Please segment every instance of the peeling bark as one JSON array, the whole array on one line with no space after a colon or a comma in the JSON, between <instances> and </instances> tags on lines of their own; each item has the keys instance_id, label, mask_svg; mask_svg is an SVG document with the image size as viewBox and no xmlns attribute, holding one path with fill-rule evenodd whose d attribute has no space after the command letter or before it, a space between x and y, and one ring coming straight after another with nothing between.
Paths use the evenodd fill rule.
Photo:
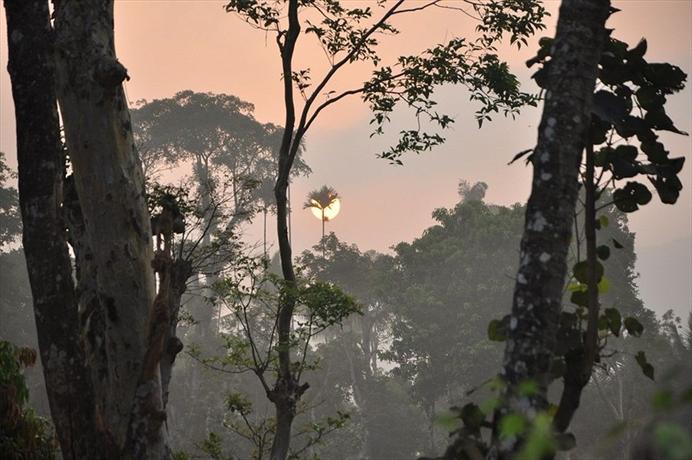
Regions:
<instances>
[{"instance_id":1,"label":"peeling bark","mask_svg":"<svg viewBox=\"0 0 692 460\"><path fill-rule=\"evenodd\" d=\"M537 145L534 151L532 191L527 206L524 233L521 244L520 265L517 275L502 374L506 382L505 404L496 415L496 420L509 412L518 413L532 420L539 411L547 409L547 388L550 382L550 372L567 266L566 262L578 189L577 179L582 152L586 144L591 111L591 102L597 74L597 66L606 36L605 21L609 13L609 2L605 0L564 0L561 6L555 41L551 53L548 71L548 85ZM493 456L507 458L516 448L516 438L500 442L495 435ZM531 380L537 384L538 390L534 395L522 395L517 390L521 383Z\"/></svg>"},{"instance_id":2,"label":"peeling bark","mask_svg":"<svg viewBox=\"0 0 692 460\"><path fill-rule=\"evenodd\" d=\"M88 279L94 294L85 303L87 337L92 336L96 347L89 355L92 381L95 391L96 424L116 446L114 455L127 455L136 458L165 458L168 454L159 369L161 354L159 337L168 324L154 305L154 274L151 267L152 256L150 223L145 200L144 179L132 137L129 113L121 84L128 74L115 57L113 34L113 1L73 0L57 4L55 14L55 34L57 73L57 92L64 123L66 140L74 173L74 184L83 220L82 246L88 249L91 258L90 277L80 276L80 284Z\"/></svg>"}]
</instances>

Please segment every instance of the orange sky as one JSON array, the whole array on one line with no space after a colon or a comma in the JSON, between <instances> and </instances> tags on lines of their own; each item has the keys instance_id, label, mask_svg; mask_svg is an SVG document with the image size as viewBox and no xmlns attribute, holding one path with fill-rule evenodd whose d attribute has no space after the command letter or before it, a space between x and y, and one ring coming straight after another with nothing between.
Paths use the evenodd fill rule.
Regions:
<instances>
[{"instance_id":1,"label":"orange sky","mask_svg":"<svg viewBox=\"0 0 692 460\"><path fill-rule=\"evenodd\" d=\"M326 113L308 134L306 158L315 174L296 182L292 189L295 202L302 203L307 192L324 184L332 185L343 197L342 212L327 228L364 249L384 250L398 242L413 239L432 223L430 213L436 207L453 205L457 201L456 186L459 179L488 182L487 201L504 204L524 201L528 197L530 170L522 165L506 166L514 153L534 145L540 110L528 110L515 121L499 119L478 131L473 116L474 107L460 90L451 87L440 90L440 110L457 116L446 145L420 156L408 156L403 167L392 166L374 156L394 139L391 135L370 140L367 109L357 97ZM233 94L255 104L258 120L282 123L279 62L274 37L252 29L222 9L223 0L193 1L116 0L116 42L118 55L132 78L126 88L130 101L168 97L183 89ZM692 70L692 1L627 0L614 2L621 10L608 24L616 30L614 36L634 44L643 35L649 40L649 59L677 63L688 75ZM692 145L689 137L667 136L666 141L673 154L686 156L683 195L676 206L650 205L630 219L640 249L685 240L676 264L689 272L692 264L692 168L690 164ZM468 34L474 25L461 15L448 11L436 11L396 21L403 34L383 42L384 63L403 53L413 53L459 34ZM13 114L8 74L0 71L0 149L8 154L10 165L16 165ZM294 247L299 251L314 244L320 236L320 222L303 209L296 209L293 220ZM670 100L669 112L681 130L692 131L692 93L687 90ZM297 59L317 75L326 62L320 51L303 39ZM530 89L529 72L523 64L536 47L519 51L506 49L502 52ZM366 79L362 68L347 72L338 82L337 88ZM0 48L2 67L6 67L6 27L3 11L0 15ZM558 2L546 2L553 15L543 35L553 35ZM391 134L410 126L413 120L397 114ZM262 237L257 224L247 230L250 238ZM689 282L680 296L690 299Z\"/></svg>"}]
</instances>

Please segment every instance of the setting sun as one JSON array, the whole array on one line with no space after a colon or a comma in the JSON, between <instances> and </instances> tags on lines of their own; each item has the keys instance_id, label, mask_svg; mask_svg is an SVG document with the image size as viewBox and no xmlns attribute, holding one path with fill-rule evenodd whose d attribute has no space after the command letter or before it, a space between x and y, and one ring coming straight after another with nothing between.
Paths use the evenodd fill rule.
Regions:
<instances>
[{"instance_id":1,"label":"setting sun","mask_svg":"<svg viewBox=\"0 0 692 460\"><path fill-rule=\"evenodd\" d=\"M338 214L340 211L340 198L335 198L328 206L322 209L319 203L315 199L310 201L315 205L310 207L313 214L317 219L322 220L323 218L323 211L324 213L324 220L329 221L333 220Z\"/></svg>"}]
</instances>

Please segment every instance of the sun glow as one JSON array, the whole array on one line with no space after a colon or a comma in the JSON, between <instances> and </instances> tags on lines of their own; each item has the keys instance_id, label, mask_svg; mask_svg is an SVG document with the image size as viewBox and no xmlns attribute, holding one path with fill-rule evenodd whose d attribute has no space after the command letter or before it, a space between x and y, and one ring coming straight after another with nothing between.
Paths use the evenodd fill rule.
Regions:
<instances>
[{"instance_id":1,"label":"sun glow","mask_svg":"<svg viewBox=\"0 0 692 460\"><path fill-rule=\"evenodd\" d=\"M322 220L323 218L323 211L324 211L324 221L331 221L336 217L340 210L340 199L336 197L330 204L330 205L322 209L319 204L316 200L311 200L311 203L315 206L311 206L310 208L313 214L317 219Z\"/></svg>"}]
</instances>

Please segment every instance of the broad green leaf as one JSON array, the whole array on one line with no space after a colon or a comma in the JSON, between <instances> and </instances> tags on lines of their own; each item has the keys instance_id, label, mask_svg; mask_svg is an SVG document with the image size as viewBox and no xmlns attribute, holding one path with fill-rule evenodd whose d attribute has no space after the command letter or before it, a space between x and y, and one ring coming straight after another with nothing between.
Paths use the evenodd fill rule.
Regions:
<instances>
[{"instance_id":1,"label":"broad green leaf","mask_svg":"<svg viewBox=\"0 0 692 460\"><path fill-rule=\"evenodd\" d=\"M520 415L511 413L504 416L500 421L500 437L505 439L509 438L513 438L521 434L525 431L526 427L526 420Z\"/></svg>"},{"instance_id":2,"label":"broad green leaf","mask_svg":"<svg viewBox=\"0 0 692 460\"><path fill-rule=\"evenodd\" d=\"M610 249L608 246L604 245L599 245L596 250L598 258L603 261L607 260L610 256Z\"/></svg>"},{"instance_id":3,"label":"broad green leaf","mask_svg":"<svg viewBox=\"0 0 692 460\"><path fill-rule=\"evenodd\" d=\"M644 328L642 324L634 317L627 317L624 321L625 328L629 334L636 337L640 337L642 335Z\"/></svg>"},{"instance_id":4,"label":"broad green leaf","mask_svg":"<svg viewBox=\"0 0 692 460\"><path fill-rule=\"evenodd\" d=\"M586 284L588 283L588 265L587 261L580 261L574 265L573 270L574 277L580 282ZM595 262L596 279L599 280L601 279L604 273L604 267L600 262L596 261Z\"/></svg>"},{"instance_id":5,"label":"broad green leaf","mask_svg":"<svg viewBox=\"0 0 692 460\"><path fill-rule=\"evenodd\" d=\"M611 332L614 336L619 336L620 330L622 325L622 321L620 313L617 309L613 308L606 308L604 311L604 315L607 319L608 323L608 327Z\"/></svg>"},{"instance_id":6,"label":"broad green leaf","mask_svg":"<svg viewBox=\"0 0 692 460\"><path fill-rule=\"evenodd\" d=\"M636 361L642 370L645 376L651 379L651 380L655 380L654 375L654 369L652 365L648 362L644 351L639 351L635 357Z\"/></svg>"}]
</instances>

